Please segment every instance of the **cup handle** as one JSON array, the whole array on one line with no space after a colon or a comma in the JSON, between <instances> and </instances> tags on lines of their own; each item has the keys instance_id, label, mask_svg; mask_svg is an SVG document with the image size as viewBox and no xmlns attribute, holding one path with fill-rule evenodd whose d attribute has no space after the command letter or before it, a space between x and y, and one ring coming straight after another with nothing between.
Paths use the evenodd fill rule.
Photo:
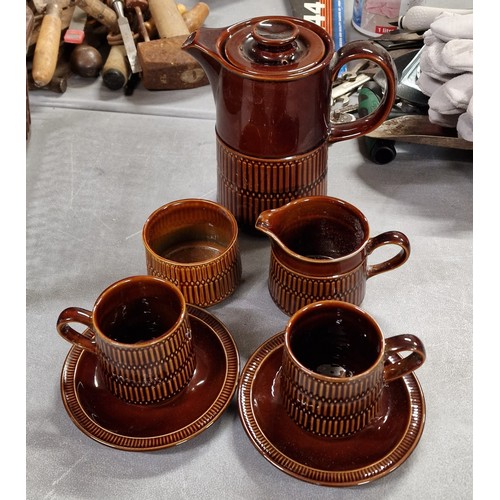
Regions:
<instances>
[{"instance_id":1,"label":"cup handle","mask_svg":"<svg viewBox=\"0 0 500 500\"><path fill-rule=\"evenodd\" d=\"M383 97L378 106L373 112L364 117L361 117L351 122L330 124L328 142L336 142L362 136L377 128L386 118L390 112L395 101L397 88L397 71L393 60L388 51L378 44L372 41L364 40L356 41L348 42L337 51L338 59L332 70L332 81L336 78L337 74L344 65L354 60L363 59L369 60L377 64L386 76L386 88Z\"/></svg>"},{"instance_id":2,"label":"cup handle","mask_svg":"<svg viewBox=\"0 0 500 500\"><path fill-rule=\"evenodd\" d=\"M388 231L374 237L369 240L367 248L368 255L372 253L375 249L384 245L392 244L397 245L401 248L400 252L391 258L383 262L377 264L371 265L367 267L367 278L370 278L376 275L396 268L402 265L410 257L411 247L408 238L402 233L398 231Z\"/></svg>"},{"instance_id":3,"label":"cup handle","mask_svg":"<svg viewBox=\"0 0 500 500\"><path fill-rule=\"evenodd\" d=\"M93 325L92 318L92 313L88 310L76 307L69 307L60 313L57 323L57 331L61 336L71 343L91 352L96 353L96 345L94 340L77 331L68 324L74 322L83 324L92 330Z\"/></svg>"},{"instance_id":4,"label":"cup handle","mask_svg":"<svg viewBox=\"0 0 500 500\"><path fill-rule=\"evenodd\" d=\"M386 339L385 354L384 378L385 382L390 382L412 372L421 366L424 362L426 358L426 352L423 344L419 338L410 334L403 334ZM388 357L393 354L405 351L412 352L407 357L399 359L394 362L389 361Z\"/></svg>"}]
</instances>

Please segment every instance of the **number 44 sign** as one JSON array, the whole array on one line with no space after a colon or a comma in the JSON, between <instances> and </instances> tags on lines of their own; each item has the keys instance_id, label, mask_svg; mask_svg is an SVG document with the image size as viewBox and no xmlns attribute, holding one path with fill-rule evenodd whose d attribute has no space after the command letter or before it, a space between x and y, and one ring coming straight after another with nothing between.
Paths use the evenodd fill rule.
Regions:
<instances>
[{"instance_id":1,"label":"number 44 sign","mask_svg":"<svg viewBox=\"0 0 500 500\"><path fill-rule=\"evenodd\" d=\"M328 28L328 26L331 16L326 13L331 13L331 9L327 9L327 4L331 4L331 0L324 0L326 1L308 2L304 2L303 7L308 13L303 14L303 18L320 26L321 26L331 33L331 32Z\"/></svg>"},{"instance_id":2,"label":"number 44 sign","mask_svg":"<svg viewBox=\"0 0 500 500\"><path fill-rule=\"evenodd\" d=\"M338 50L345 42L344 9L344 0L324 0L313 2L306 2L299 0L289 0L292 8L292 12L293 16L312 22L324 28L333 38L336 50Z\"/></svg>"}]
</instances>

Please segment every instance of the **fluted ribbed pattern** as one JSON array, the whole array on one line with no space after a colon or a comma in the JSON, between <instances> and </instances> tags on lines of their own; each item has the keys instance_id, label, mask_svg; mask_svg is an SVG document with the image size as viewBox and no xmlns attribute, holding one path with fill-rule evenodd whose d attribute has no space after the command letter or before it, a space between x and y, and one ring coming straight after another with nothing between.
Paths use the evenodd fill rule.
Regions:
<instances>
[{"instance_id":1,"label":"fluted ribbed pattern","mask_svg":"<svg viewBox=\"0 0 500 500\"><path fill-rule=\"evenodd\" d=\"M273 159L255 158L240 154L229 147L217 137L217 152L218 174L217 193L218 201L232 212L240 224L253 227L259 214L265 210L279 207L297 198L310 195L325 195L327 188L327 154L328 142L304 155L293 156L286 159Z\"/></svg>"},{"instance_id":2,"label":"fluted ribbed pattern","mask_svg":"<svg viewBox=\"0 0 500 500\"><path fill-rule=\"evenodd\" d=\"M360 376L333 381L320 380L303 372L286 353L284 353L282 372L282 394L286 410L292 419L302 428L319 435L333 437L344 437L352 434L367 426L378 411L378 404L383 386L383 364L365 376Z\"/></svg>"},{"instance_id":3,"label":"fluted ribbed pattern","mask_svg":"<svg viewBox=\"0 0 500 500\"><path fill-rule=\"evenodd\" d=\"M174 262L170 262L147 251L146 256L147 274L165 279L176 285L180 290L188 303L204 307L208 307L222 301L233 293L240 282L242 271L239 246L237 243L225 253L212 261L188 266L180 266Z\"/></svg>"},{"instance_id":4,"label":"fluted ribbed pattern","mask_svg":"<svg viewBox=\"0 0 500 500\"><path fill-rule=\"evenodd\" d=\"M147 274L167 280L176 285L184 296L186 302L201 307L209 307L222 301L231 295L240 283L242 271L237 222L229 210L212 201L201 199L186 199L171 202L156 210L148 219L145 225L143 236L145 244ZM169 252L164 254L159 241L170 242Z\"/></svg>"},{"instance_id":5,"label":"fluted ribbed pattern","mask_svg":"<svg viewBox=\"0 0 500 500\"><path fill-rule=\"evenodd\" d=\"M305 275L290 269L282 263L272 250L270 260L268 284L271 297L279 308L287 314L291 315L308 304L322 300L339 300L357 305L361 304L364 298L366 287L366 262L357 268L347 273L335 276L316 277Z\"/></svg>"},{"instance_id":6,"label":"fluted ribbed pattern","mask_svg":"<svg viewBox=\"0 0 500 500\"><path fill-rule=\"evenodd\" d=\"M143 404L150 404L165 400L180 392L189 382L193 374L195 366L195 358L189 321L187 318L172 335L156 341L153 345L135 347L129 344L125 349L102 341L99 337L95 340L99 343L99 354L101 366L108 389L116 396L130 403Z\"/></svg>"},{"instance_id":7,"label":"fluted ribbed pattern","mask_svg":"<svg viewBox=\"0 0 500 500\"><path fill-rule=\"evenodd\" d=\"M282 332L269 339L257 349L247 362L242 371L239 392L239 410L243 425L252 443L261 454L274 465L289 475L308 482L328 486L350 486L364 484L387 474L403 463L416 447L422 434L425 420L425 401L418 381L413 374L404 378L405 387L408 392L407 424L401 437L394 446L385 448L387 452L375 460L357 461L352 468L344 469L339 467L334 454L329 466L321 467L311 463L299 450L294 454L295 449L300 450L299 433L294 436L294 446L290 446L291 435L286 434L281 441L270 437L269 427L280 426L280 420L275 415L276 411L271 412L272 405L265 405L262 384L263 373L268 369L275 352L282 350L284 343L284 333ZM323 448L331 450L335 445L331 438L319 437L315 445L319 455ZM281 362L275 365L277 372L272 379L284 380L280 373ZM361 440L358 457L363 455L363 446ZM385 432L392 432L390 424ZM270 393L272 387L266 388ZM265 417L270 421L264 421Z\"/></svg>"},{"instance_id":8,"label":"fluted ribbed pattern","mask_svg":"<svg viewBox=\"0 0 500 500\"><path fill-rule=\"evenodd\" d=\"M67 356L61 376L61 390L66 410L79 429L93 439L114 448L132 451L157 450L174 446L198 435L215 422L223 413L230 403L237 388L239 372L239 357L237 347L230 333L219 320L204 310L188 304L187 309L190 315L202 320L210 329L209 343L223 350L226 364L219 367L226 375L215 379L211 383L218 383L215 399L207 407L203 406L186 416L184 421L179 422L178 428L171 428L171 423L165 423L165 432L161 432L157 435L137 435L135 427L127 425L126 429L119 431L113 426L107 427L108 422L99 419L99 408L95 408L94 403L82 396L82 392L100 389L92 386L93 380L82 380L82 360L87 354L82 348L74 346ZM207 372L207 363L210 359L209 351L198 353L199 358L207 357L202 362L198 371L202 381ZM133 406L124 403L116 411L132 412L137 416L137 411ZM164 412L162 419L169 420L170 404L160 405ZM198 343L203 344L202 339L203 332L193 332L195 347ZM189 391L181 393L178 397L193 397ZM93 338L93 334L88 330L82 333L89 338ZM94 377L92 369L90 377ZM197 408L196 402L192 404Z\"/></svg>"}]
</instances>

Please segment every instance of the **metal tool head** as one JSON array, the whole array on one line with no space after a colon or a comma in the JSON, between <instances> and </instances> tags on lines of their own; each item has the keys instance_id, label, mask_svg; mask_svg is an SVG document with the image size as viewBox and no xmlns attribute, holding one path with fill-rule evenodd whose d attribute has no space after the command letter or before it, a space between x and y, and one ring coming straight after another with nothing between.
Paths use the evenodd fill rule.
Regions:
<instances>
[{"instance_id":1,"label":"metal tool head","mask_svg":"<svg viewBox=\"0 0 500 500\"><path fill-rule=\"evenodd\" d=\"M142 83L145 88L149 90L174 90L192 88L208 85L208 79L204 71L197 61L190 55L181 49L181 47L186 38L184 35L167 38L162 38L146 42L140 42L138 45L138 59L142 69Z\"/></svg>"},{"instance_id":2,"label":"metal tool head","mask_svg":"<svg viewBox=\"0 0 500 500\"><path fill-rule=\"evenodd\" d=\"M406 49L406 50L415 49L420 49L423 45L423 34L402 32L400 30L396 30L374 39L375 42L379 44L387 50L391 52L395 50Z\"/></svg>"},{"instance_id":3,"label":"metal tool head","mask_svg":"<svg viewBox=\"0 0 500 500\"><path fill-rule=\"evenodd\" d=\"M418 106L427 107L428 103L429 97L422 92L419 88L417 82L420 72L420 57L421 49L412 51L395 59L395 63L398 74L398 81L397 96L406 101Z\"/></svg>"},{"instance_id":4,"label":"metal tool head","mask_svg":"<svg viewBox=\"0 0 500 500\"><path fill-rule=\"evenodd\" d=\"M137 49L135 43L133 34L131 30L129 22L124 13L124 5L122 0L112 0L112 5L115 10L118 17L118 25L126 51L127 56L132 73L139 73L142 69L137 56Z\"/></svg>"},{"instance_id":5,"label":"metal tool head","mask_svg":"<svg viewBox=\"0 0 500 500\"><path fill-rule=\"evenodd\" d=\"M406 51L394 59L398 78L398 82L396 94L396 98L409 104L423 112L427 112L428 108L428 101L429 97L424 94L420 91L416 82L419 70L419 60L418 55L421 49L414 49L416 50ZM378 71L372 78L385 90L385 78L382 72Z\"/></svg>"}]
</instances>

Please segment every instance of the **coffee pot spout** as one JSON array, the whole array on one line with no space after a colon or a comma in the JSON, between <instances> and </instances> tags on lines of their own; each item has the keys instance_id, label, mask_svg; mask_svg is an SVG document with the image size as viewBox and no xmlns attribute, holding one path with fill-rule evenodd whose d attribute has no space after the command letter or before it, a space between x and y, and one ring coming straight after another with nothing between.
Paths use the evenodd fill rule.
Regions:
<instances>
[{"instance_id":1,"label":"coffee pot spout","mask_svg":"<svg viewBox=\"0 0 500 500\"><path fill-rule=\"evenodd\" d=\"M216 96L220 72L224 63L224 59L221 56L218 46L218 41L224 28L202 28L192 32L182 45L182 49L186 50L193 58L197 60L205 72L212 88L214 96Z\"/></svg>"}]
</instances>

